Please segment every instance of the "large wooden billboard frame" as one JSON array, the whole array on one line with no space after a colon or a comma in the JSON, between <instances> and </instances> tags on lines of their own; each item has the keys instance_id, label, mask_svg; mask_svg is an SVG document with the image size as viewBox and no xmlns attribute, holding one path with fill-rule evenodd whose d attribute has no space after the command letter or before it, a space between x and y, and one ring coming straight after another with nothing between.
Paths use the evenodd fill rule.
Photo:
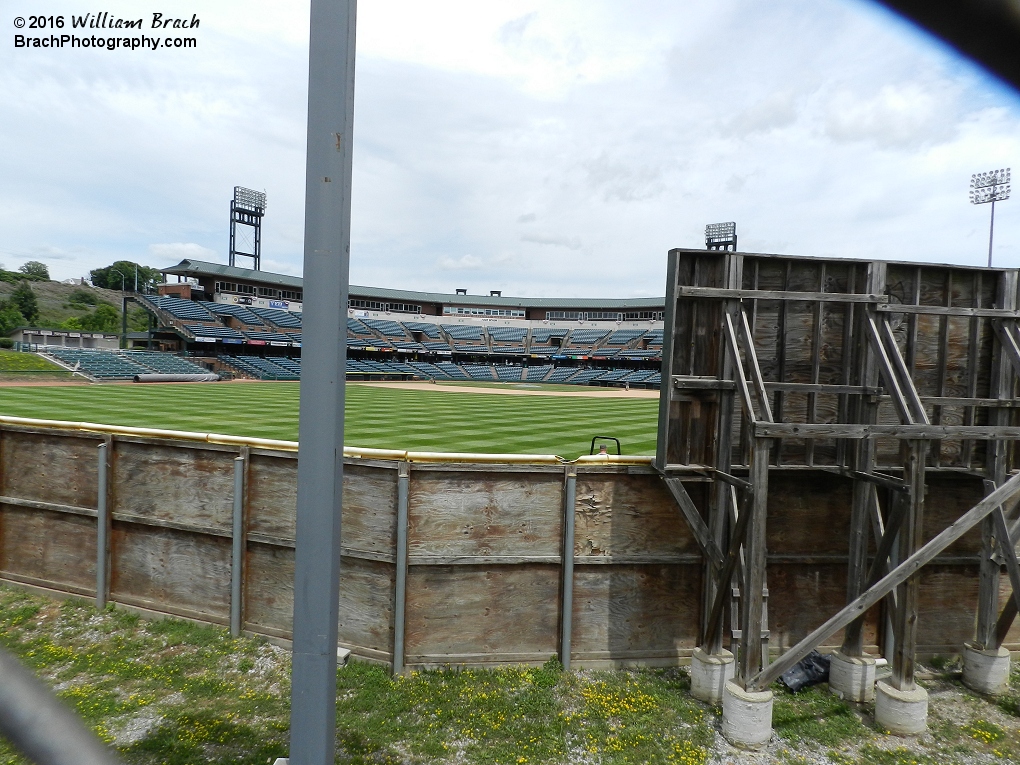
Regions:
<instances>
[{"instance_id":1,"label":"large wooden billboard frame","mask_svg":"<svg viewBox=\"0 0 1020 765\"><path fill-rule=\"evenodd\" d=\"M1020 532L1015 510L1020 499L1020 475L1015 471L1020 353L1018 270L677 249L669 252L665 328L656 464L707 560L701 646L710 655L722 651L724 614L730 603L738 657L735 677L746 690L762 690L827 638L844 628L843 654L861 657L864 613L883 600L891 618L893 686L900 690L913 689L920 569L979 523L983 529L975 642L981 648L999 648L1018 611L1020 575L1015 548ZM853 480L846 606L770 663L765 618L768 474L778 470L827 471ZM982 478L986 497L925 543L923 532L926 474L946 471ZM684 488L682 479L696 475L713 479L707 507L698 508ZM999 612L999 576L1004 565L1014 594Z\"/></svg>"}]
</instances>

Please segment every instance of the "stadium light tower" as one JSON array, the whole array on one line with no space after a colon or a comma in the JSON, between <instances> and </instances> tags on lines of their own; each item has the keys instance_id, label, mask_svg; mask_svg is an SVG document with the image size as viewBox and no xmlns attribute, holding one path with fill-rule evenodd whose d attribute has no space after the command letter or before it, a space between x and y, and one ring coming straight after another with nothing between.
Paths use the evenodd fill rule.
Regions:
<instances>
[{"instance_id":1,"label":"stadium light tower","mask_svg":"<svg viewBox=\"0 0 1020 765\"><path fill-rule=\"evenodd\" d=\"M240 255L253 258L253 270L260 270L261 242L261 220L265 213L266 207L266 194L239 186L234 188L234 195L230 205L230 221L229 266L235 266L235 256ZM236 228L238 224L250 226L253 230L252 251L246 252L237 248L236 237Z\"/></svg>"},{"instance_id":2,"label":"stadium light tower","mask_svg":"<svg viewBox=\"0 0 1020 765\"><path fill-rule=\"evenodd\" d=\"M706 240L706 249L713 250L737 250L737 243L736 226L735 222L725 222L723 223L710 224L706 226L705 234Z\"/></svg>"},{"instance_id":3,"label":"stadium light tower","mask_svg":"<svg viewBox=\"0 0 1020 765\"><path fill-rule=\"evenodd\" d=\"M980 204L991 203L990 228L988 258L988 267L992 267L992 255L994 227L994 216L995 202L1007 200L1010 195L1010 168L1005 168L982 173L973 174L970 183L970 201L975 205Z\"/></svg>"}]
</instances>

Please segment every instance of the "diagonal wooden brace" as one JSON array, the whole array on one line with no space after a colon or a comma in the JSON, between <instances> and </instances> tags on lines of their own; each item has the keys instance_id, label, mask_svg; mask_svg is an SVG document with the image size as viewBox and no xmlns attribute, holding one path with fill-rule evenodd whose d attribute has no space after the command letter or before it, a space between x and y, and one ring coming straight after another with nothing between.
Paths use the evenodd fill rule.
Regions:
<instances>
[{"instance_id":1,"label":"diagonal wooden brace","mask_svg":"<svg viewBox=\"0 0 1020 765\"><path fill-rule=\"evenodd\" d=\"M711 533L694 503L678 478L663 476L663 480L679 506L684 517L702 552L716 570L722 568L724 561L722 553L716 543L712 538Z\"/></svg>"},{"instance_id":2,"label":"diagonal wooden brace","mask_svg":"<svg viewBox=\"0 0 1020 765\"><path fill-rule=\"evenodd\" d=\"M809 634L766 669L756 675L747 682L746 689L750 691L762 690L799 661L824 640L862 615L872 606L898 586L912 577L924 566L1002 504L1014 501L1020 490L1020 475L1016 475L986 497L939 534L911 555L879 581Z\"/></svg>"}]
</instances>

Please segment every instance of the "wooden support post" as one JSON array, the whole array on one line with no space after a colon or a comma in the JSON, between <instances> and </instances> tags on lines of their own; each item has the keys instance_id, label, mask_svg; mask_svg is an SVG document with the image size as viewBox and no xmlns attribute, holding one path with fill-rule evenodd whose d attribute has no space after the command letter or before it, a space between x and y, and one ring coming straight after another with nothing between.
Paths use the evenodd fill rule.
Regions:
<instances>
[{"instance_id":1,"label":"wooden support post","mask_svg":"<svg viewBox=\"0 0 1020 765\"><path fill-rule=\"evenodd\" d=\"M109 453L111 441L108 436L98 447L97 496L96 579L96 608L101 609L105 608L109 586L109 539L111 524L110 515L108 481Z\"/></svg>"},{"instance_id":2,"label":"wooden support post","mask_svg":"<svg viewBox=\"0 0 1020 765\"><path fill-rule=\"evenodd\" d=\"M560 658L560 662L565 670L569 670L571 662L574 568L576 484L576 467L569 465L566 469L564 492L564 507L562 571Z\"/></svg>"},{"instance_id":3,"label":"wooden support post","mask_svg":"<svg viewBox=\"0 0 1020 765\"><path fill-rule=\"evenodd\" d=\"M242 454L234 459L234 478L232 520L232 549L230 607L230 635L235 638L240 636L243 625L243 601L244 561L246 544L244 508L245 478L247 455ZM242 447L246 452L248 447Z\"/></svg>"},{"instance_id":4,"label":"wooden support post","mask_svg":"<svg viewBox=\"0 0 1020 765\"><path fill-rule=\"evenodd\" d=\"M994 519L989 517L982 523L982 545L980 558L979 583L975 643L986 650L999 648L1014 617L1005 618L1013 599L1007 604L1003 614L999 615L1000 566L994 559L996 529ZM1010 398L1015 373L1020 367L1020 358L1015 358L1017 349L1008 327L993 321L992 365L989 396L1002 400ZM1009 445L999 439L987 443L985 471L988 477L985 482L986 494L1006 481ZM997 286L995 308L1016 309L1017 272L1001 272ZM1004 426L1009 423L1009 411L998 408L989 413L989 425Z\"/></svg>"},{"instance_id":5,"label":"wooden support post","mask_svg":"<svg viewBox=\"0 0 1020 765\"><path fill-rule=\"evenodd\" d=\"M920 584L919 576L915 575L901 584L897 612L894 620L895 644L892 660L892 683L895 688L902 691L912 690L915 686L914 678L918 607ZM910 485L909 501L900 531L900 551L902 559L907 559L923 546L924 497L925 483L924 477L925 461L928 445L924 440L908 441L904 447L905 456L904 473Z\"/></svg>"},{"instance_id":6,"label":"wooden support post","mask_svg":"<svg viewBox=\"0 0 1020 765\"><path fill-rule=\"evenodd\" d=\"M767 552L766 545L767 500L768 490L768 463L771 446L770 439L756 438L754 444L750 469L750 476L754 492L750 508L751 515L748 524L745 546L746 553L741 601L742 610L740 656L737 665L738 678L742 684L757 674L762 668L762 657L763 593L765 582Z\"/></svg>"},{"instance_id":7,"label":"wooden support post","mask_svg":"<svg viewBox=\"0 0 1020 765\"><path fill-rule=\"evenodd\" d=\"M406 607L406 584L408 564L408 548L407 544L408 528L409 498L410 463L405 461L398 466L397 485L397 498L395 540L394 638L392 657L392 671L394 675L402 675L404 671Z\"/></svg>"}]
</instances>

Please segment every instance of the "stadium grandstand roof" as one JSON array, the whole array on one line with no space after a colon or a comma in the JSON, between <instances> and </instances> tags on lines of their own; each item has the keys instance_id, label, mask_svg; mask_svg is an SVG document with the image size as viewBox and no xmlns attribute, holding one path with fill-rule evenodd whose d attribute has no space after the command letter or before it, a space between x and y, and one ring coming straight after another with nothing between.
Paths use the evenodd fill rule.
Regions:
<instances>
[{"instance_id":1,"label":"stadium grandstand roof","mask_svg":"<svg viewBox=\"0 0 1020 765\"><path fill-rule=\"evenodd\" d=\"M349 290L351 295L387 300L404 300L431 303L484 306L546 308L550 307L589 308L663 308L665 297L641 298L543 298L437 293L350 285ZM160 270L165 274L192 277L219 277L263 283L268 285L302 288L303 278L195 260L187 259L175 266Z\"/></svg>"}]
</instances>

